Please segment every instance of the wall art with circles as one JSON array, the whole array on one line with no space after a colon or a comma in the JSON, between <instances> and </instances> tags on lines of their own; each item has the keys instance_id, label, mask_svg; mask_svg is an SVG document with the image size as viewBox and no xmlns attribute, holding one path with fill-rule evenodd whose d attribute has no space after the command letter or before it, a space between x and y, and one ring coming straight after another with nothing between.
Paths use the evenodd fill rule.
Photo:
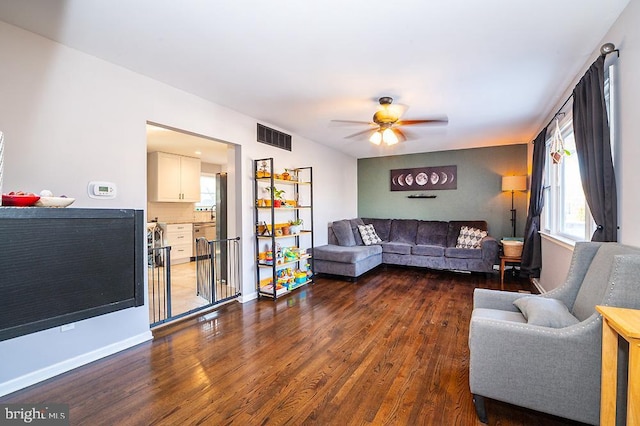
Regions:
<instances>
[{"instance_id":1,"label":"wall art with circles","mask_svg":"<svg viewBox=\"0 0 640 426\"><path fill-rule=\"evenodd\" d=\"M449 165L447 166L425 167L406 169L396 169L390 171L390 191L408 191L431 190L453 190L457 189L457 165Z\"/></svg>"}]
</instances>

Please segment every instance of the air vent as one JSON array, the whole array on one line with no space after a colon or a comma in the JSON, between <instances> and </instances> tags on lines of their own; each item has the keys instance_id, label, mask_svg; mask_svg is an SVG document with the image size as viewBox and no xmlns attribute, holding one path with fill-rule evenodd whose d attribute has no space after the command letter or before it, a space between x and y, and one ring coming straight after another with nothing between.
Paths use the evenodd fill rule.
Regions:
<instances>
[{"instance_id":1,"label":"air vent","mask_svg":"<svg viewBox=\"0 0 640 426\"><path fill-rule=\"evenodd\" d=\"M291 142L292 136L265 126L258 123L257 126L257 141L269 145L290 151L291 151Z\"/></svg>"}]
</instances>

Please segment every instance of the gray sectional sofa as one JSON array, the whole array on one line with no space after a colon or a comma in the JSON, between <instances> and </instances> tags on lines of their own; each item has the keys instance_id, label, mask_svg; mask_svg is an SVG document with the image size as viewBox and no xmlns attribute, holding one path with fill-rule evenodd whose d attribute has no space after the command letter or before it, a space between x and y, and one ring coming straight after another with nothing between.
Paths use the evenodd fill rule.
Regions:
<instances>
[{"instance_id":1,"label":"gray sectional sofa","mask_svg":"<svg viewBox=\"0 0 640 426\"><path fill-rule=\"evenodd\" d=\"M499 246L495 238L488 236L482 238L480 248L455 248L462 225L487 231L487 223L483 221L429 221L409 219L387 219L357 218L348 220L334 221L328 228L328 244L313 248L314 272L355 278L381 264L413 266L441 270L451 270L490 273L497 262ZM358 225L372 225L382 242L378 244L367 245L363 243Z\"/></svg>"}]
</instances>

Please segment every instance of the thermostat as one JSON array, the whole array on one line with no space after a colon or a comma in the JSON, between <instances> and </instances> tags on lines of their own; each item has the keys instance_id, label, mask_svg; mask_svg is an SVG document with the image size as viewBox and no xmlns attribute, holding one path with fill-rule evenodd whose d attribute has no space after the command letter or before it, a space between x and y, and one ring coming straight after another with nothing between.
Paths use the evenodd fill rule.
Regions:
<instances>
[{"instance_id":1,"label":"thermostat","mask_svg":"<svg viewBox=\"0 0 640 426\"><path fill-rule=\"evenodd\" d=\"M112 199L116 197L117 190L115 183L110 182L90 181L88 187L88 194L90 198L105 199Z\"/></svg>"}]
</instances>

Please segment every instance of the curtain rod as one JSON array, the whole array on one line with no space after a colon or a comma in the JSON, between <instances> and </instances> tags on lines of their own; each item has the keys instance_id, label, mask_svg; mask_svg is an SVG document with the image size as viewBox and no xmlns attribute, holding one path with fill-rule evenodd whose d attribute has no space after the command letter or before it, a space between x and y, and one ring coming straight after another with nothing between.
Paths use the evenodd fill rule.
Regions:
<instances>
[{"instance_id":1,"label":"curtain rod","mask_svg":"<svg viewBox=\"0 0 640 426\"><path fill-rule=\"evenodd\" d=\"M618 57L620 56L619 49L616 49L614 43L606 43L600 47L601 56L607 57L606 56L611 53L616 52ZM562 110L573 97L573 92L567 98L561 106L552 117L548 123L542 128L545 129L550 126L555 118L562 113Z\"/></svg>"},{"instance_id":2,"label":"curtain rod","mask_svg":"<svg viewBox=\"0 0 640 426\"><path fill-rule=\"evenodd\" d=\"M542 128L546 128L550 126L556 117L557 117L561 114L565 114L562 111L563 109L573 97L573 93L570 95L569 95L562 105L552 117L550 121Z\"/></svg>"}]
</instances>

